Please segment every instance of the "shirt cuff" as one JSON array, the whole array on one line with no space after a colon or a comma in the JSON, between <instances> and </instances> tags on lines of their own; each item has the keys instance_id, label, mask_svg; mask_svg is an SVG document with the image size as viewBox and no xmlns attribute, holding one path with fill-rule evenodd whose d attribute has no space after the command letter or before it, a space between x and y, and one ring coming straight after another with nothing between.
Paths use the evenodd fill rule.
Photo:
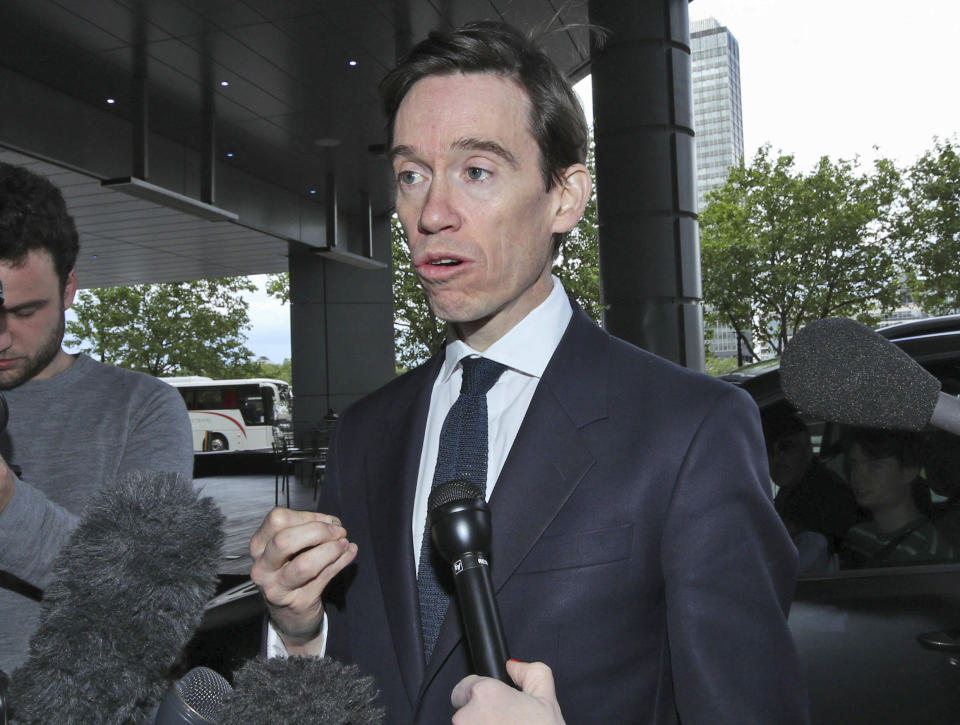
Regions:
<instances>
[{"instance_id":1,"label":"shirt cuff","mask_svg":"<svg viewBox=\"0 0 960 725\"><path fill-rule=\"evenodd\" d=\"M272 621L268 620L266 639L266 656L269 658L275 658L286 659L289 655L278 632L274 627ZM324 612L320 631L318 635L321 641L321 648L318 657L324 657L326 653L326 646L328 623L326 612Z\"/></svg>"}]
</instances>

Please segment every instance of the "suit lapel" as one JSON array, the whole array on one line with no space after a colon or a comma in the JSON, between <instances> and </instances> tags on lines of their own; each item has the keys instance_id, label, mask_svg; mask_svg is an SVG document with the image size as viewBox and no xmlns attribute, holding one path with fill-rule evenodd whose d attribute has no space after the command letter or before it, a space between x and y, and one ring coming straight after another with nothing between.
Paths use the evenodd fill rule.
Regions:
<instances>
[{"instance_id":1,"label":"suit lapel","mask_svg":"<svg viewBox=\"0 0 960 725\"><path fill-rule=\"evenodd\" d=\"M392 413L381 418L379 430L373 439L380 448L376 456L370 455L366 459L367 500L371 537L390 629L407 694L413 707L424 675L424 666L419 628L419 611L410 526L424 434L432 387L443 358L439 355L417 372L404 391ZM384 486L385 481L396 482L391 486Z\"/></svg>"},{"instance_id":2,"label":"suit lapel","mask_svg":"<svg viewBox=\"0 0 960 725\"><path fill-rule=\"evenodd\" d=\"M499 591L546 529L596 460L579 435L579 428L607 415L608 347L609 337L575 306L574 315L537 388L489 502L493 521L493 548L491 562L494 590ZM454 600L441 628L424 684L424 690L461 639L460 613Z\"/></svg>"}]
</instances>

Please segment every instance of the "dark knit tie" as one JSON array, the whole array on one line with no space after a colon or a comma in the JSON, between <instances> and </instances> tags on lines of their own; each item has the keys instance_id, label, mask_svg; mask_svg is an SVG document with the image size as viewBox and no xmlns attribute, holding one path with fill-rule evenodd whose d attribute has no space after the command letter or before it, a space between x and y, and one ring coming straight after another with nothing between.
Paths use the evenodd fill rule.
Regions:
<instances>
[{"instance_id":1,"label":"dark knit tie","mask_svg":"<svg viewBox=\"0 0 960 725\"><path fill-rule=\"evenodd\" d=\"M459 396L447 414L441 429L438 454L432 487L452 480L465 479L473 483L482 491L486 491L488 446L488 423L486 394L506 368L502 364L483 358L466 358L461 361L463 377ZM452 575L448 565L435 550L430 533L429 521L424 531L418 573L418 585L425 660L429 661L453 591Z\"/></svg>"}]
</instances>

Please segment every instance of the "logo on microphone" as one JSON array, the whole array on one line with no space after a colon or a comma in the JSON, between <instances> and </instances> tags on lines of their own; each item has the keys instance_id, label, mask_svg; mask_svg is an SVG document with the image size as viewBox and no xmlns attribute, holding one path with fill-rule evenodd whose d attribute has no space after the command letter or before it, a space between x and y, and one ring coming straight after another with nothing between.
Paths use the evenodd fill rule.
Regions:
<instances>
[{"instance_id":1,"label":"logo on microphone","mask_svg":"<svg viewBox=\"0 0 960 725\"><path fill-rule=\"evenodd\" d=\"M460 573L464 570L464 565L462 559L457 559L453 564L453 571L455 575Z\"/></svg>"}]
</instances>

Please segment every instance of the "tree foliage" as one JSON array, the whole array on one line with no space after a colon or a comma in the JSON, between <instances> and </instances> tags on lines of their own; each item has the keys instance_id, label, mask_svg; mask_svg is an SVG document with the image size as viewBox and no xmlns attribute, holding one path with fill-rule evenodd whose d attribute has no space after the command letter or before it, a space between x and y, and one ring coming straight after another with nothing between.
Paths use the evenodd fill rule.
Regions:
<instances>
[{"instance_id":1,"label":"tree foliage","mask_svg":"<svg viewBox=\"0 0 960 725\"><path fill-rule=\"evenodd\" d=\"M158 376L181 375L203 375L217 378L255 376L259 370L246 346L246 330L250 329L248 305L241 293L255 290L255 286L245 276L181 282L105 288L79 291L72 307L76 318L66 323L67 343L101 361Z\"/></svg>"},{"instance_id":2,"label":"tree foliage","mask_svg":"<svg viewBox=\"0 0 960 725\"><path fill-rule=\"evenodd\" d=\"M907 172L908 190L904 212L900 219L900 230L907 247L911 264L910 285L914 298L924 311L930 314L944 314L956 311L960 300L960 159L956 139L935 140L933 148L925 153Z\"/></svg>"},{"instance_id":3,"label":"tree foliage","mask_svg":"<svg viewBox=\"0 0 960 725\"><path fill-rule=\"evenodd\" d=\"M813 320L834 316L852 317L870 324L899 303L904 279L894 222L901 185L900 172L886 158L876 161L871 173L862 172L858 161L832 160L824 156L809 174L796 170L792 154L773 156L768 145L759 149L751 163L733 168L725 185L708 196L708 205L700 217L703 290L707 321L730 325L744 342L763 343L779 355L792 332Z\"/></svg>"},{"instance_id":4,"label":"tree foliage","mask_svg":"<svg viewBox=\"0 0 960 725\"><path fill-rule=\"evenodd\" d=\"M395 213L391 220L391 242L393 265L394 339L395 362L399 371L416 366L442 347L446 334L446 324L434 315L410 261L405 233Z\"/></svg>"}]
</instances>

